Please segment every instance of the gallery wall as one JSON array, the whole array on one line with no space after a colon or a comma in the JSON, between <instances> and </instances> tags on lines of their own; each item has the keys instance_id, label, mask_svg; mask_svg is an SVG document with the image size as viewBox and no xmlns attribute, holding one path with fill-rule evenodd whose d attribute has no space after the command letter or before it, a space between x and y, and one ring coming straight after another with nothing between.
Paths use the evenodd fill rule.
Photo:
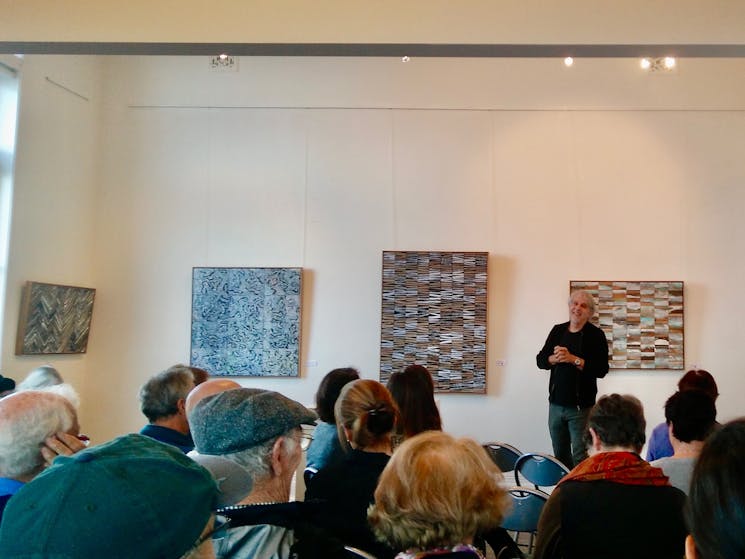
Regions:
<instances>
[{"instance_id":1,"label":"gallery wall","mask_svg":"<svg viewBox=\"0 0 745 559\"><path fill-rule=\"evenodd\" d=\"M21 75L11 222L2 346L2 373L21 381L28 371L37 366L51 363L64 372L66 378L82 391L87 377L87 359L85 355L15 356L15 346L22 287L26 280L96 288L93 246L95 241L99 168L101 81L100 60L90 57L41 57L27 64L19 63Z\"/></svg>"},{"instance_id":2,"label":"gallery wall","mask_svg":"<svg viewBox=\"0 0 745 559\"><path fill-rule=\"evenodd\" d=\"M303 266L302 375L295 379L241 379L243 385L275 389L310 405L320 379L332 367L354 365L368 378L377 378L380 323L380 279L382 250L462 250L490 252L487 395L439 394L438 399L446 430L482 440L506 440L526 450L549 451L546 423L547 376L534 361L551 325L565 320L569 279L682 280L686 282L686 364L709 368L720 382L720 418L743 414L738 358L744 304L738 293L744 235L739 212L744 200L745 86L740 60L684 61L675 76L643 76L633 61L590 61L569 71L554 60L453 60L241 59L238 73L211 73L204 58L127 57L77 61L99 75L100 91L82 115L57 104L45 81L28 79L52 71L75 77L78 66L59 65L56 57L28 57L24 64L17 184L2 367L16 377L31 363L11 356L18 302L11 298L23 279L89 285L98 288L88 355L51 359L82 391L84 429L100 441L141 427L136 390L150 375L189 356L191 268L195 266ZM650 423L661 421L663 400L672 392L681 372L614 371L600 383L600 392L630 392L642 398ZM62 209L72 219L56 220L55 235L36 235L31 224L52 219ZM72 152L69 143L47 141L73 132L87 149ZM34 152L30 137L46 139L48 158ZM60 168L74 169L80 180L59 182ZM43 122L36 113L45 109L54 113Z\"/></svg>"}]
</instances>

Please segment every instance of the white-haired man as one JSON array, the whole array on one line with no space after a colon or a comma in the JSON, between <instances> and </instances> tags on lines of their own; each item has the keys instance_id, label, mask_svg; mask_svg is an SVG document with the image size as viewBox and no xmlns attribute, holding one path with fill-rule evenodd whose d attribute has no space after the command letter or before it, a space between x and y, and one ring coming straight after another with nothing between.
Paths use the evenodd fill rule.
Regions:
<instances>
[{"instance_id":1,"label":"white-haired man","mask_svg":"<svg viewBox=\"0 0 745 559\"><path fill-rule=\"evenodd\" d=\"M10 497L17 493L23 485L33 479L59 455L71 455L85 448L84 443L78 439L79 428L76 410L69 400L58 394L42 391L29 390L10 395L0 400L0 518Z\"/></svg>"},{"instance_id":2,"label":"white-haired man","mask_svg":"<svg viewBox=\"0 0 745 559\"><path fill-rule=\"evenodd\" d=\"M299 403L276 392L249 388L229 388L219 393L207 395L196 403L190 413L189 418L197 451L203 456L221 456L245 468L254 480L249 494L223 512L231 518L231 527L215 547L216 557L256 557L276 559L287 559L291 556L336 558L345 556L339 543L328 538L310 522L319 512L317 504L302 502L289 502L292 478L301 460L302 425L312 425L317 415Z\"/></svg>"},{"instance_id":3,"label":"white-haired man","mask_svg":"<svg viewBox=\"0 0 745 559\"><path fill-rule=\"evenodd\" d=\"M549 416L548 421L554 456L571 469L588 456L583 439L588 414L594 404L597 393L597 379L605 376L609 370L607 341L602 330L589 322L595 311L595 303L592 295L583 290L575 290L568 300L569 321L554 326L536 359L539 368L550 370L549 391Z\"/></svg>"}]
</instances>

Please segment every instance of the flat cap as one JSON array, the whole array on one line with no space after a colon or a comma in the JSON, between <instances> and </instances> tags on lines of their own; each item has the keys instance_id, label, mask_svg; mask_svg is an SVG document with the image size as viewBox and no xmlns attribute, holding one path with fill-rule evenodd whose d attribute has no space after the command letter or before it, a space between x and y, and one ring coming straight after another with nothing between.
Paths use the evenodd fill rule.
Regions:
<instances>
[{"instance_id":1,"label":"flat cap","mask_svg":"<svg viewBox=\"0 0 745 559\"><path fill-rule=\"evenodd\" d=\"M197 451L204 455L222 455L248 449L285 433L291 429L304 424L313 425L317 417L315 413L299 403L277 392L250 388L240 388L222 392L206 397L197 404L189 417L190 427Z\"/></svg>"}]
</instances>

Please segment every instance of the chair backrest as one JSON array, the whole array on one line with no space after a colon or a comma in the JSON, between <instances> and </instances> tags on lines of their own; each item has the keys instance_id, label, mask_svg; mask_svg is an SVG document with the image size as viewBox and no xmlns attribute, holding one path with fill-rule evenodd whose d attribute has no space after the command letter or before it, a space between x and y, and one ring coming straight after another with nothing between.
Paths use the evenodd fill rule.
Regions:
<instances>
[{"instance_id":1,"label":"chair backrest","mask_svg":"<svg viewBox=\"0 0 745 559\"><path fill-rule=\"evenodd\" d=\"M306 488L312 478L318 471L318 469L314 467L307 467L304 469L303 476L304 482L306 486Z\"/></svg>"},{"instance_id":2,"label":"chair backrest","mask_svg":"<svg viewBox=\"0 0 745 559\"><path fill-rule=\"evenodd\" d=\"M343 546L347 556L351 559L377 559L375 556L365 551L355 547L349 546Z\"/></svg>"},{"instance_id":3,"label":"chair backrest","mask_svg":"<svg viewBox=\"0 0 745 559\"><path fill-rule=\"evenodd\" d=\"M530 482L534 484L535 488L555 486L570 470L560 461L554 457L549 455L537 453L526 453L518 458L514 467L516 485L520 486L520 474Z\"/></svg>"},{"instance_id":4,"label":"chair backrest","mask_svg":"<svg viewBox=\"0 0 745 559\"><path fill-rule=\"evenodd\" d=\"M538 523L543 507L548 499L548 495L540 490L536 490L523 487L515 487L508 490L508 494L512 502L511 509L500 525L507 530L518 532L536 532Z\"/></svg>"},{"instance_id":5,"label":"chair backrest","mask_svg":"<svg viewBox=\"0 0 745 559\"><path fill-rule=\"evenodd\" d=\"M522 452L512 445L500 442L490 442L483 445L492 460L502 472L510 471L514 470L515 464L517 460L522 454Z\"/></svg>"}]
</instances>

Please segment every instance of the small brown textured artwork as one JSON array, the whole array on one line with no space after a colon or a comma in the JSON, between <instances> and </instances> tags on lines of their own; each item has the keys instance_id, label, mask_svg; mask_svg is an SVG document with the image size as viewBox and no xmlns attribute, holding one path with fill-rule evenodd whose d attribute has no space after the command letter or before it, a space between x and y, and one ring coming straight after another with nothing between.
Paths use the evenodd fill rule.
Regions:
<instances>
[{"instance_id":1,"label":"small brown textured artwork","mask_svg":"<svg viewBox=\"0 0 745 559\"><path fill-rule=\"evenodd\" d=\"M486 393L487 252L441 252L385 251L383 255L382 278L381 347L381 382L386 383L391 374L415 363L426 366L433 375L436 392Z\"/></svg>"},{"instance_id":2,"label":"small brown textured artwork","mask_svg":"<svg viewBox=\"0 0 745 559\"><path fill-rule=\"evenodd\" d=\"M86 353L92 317L95 289L28 281L23 288L16 345L16 355L69 354Z\"/></svg>"},{"instance_id":3,"label":"small brown textured artwork","mask_svg":"<svg viewBox=\"0 0 745 559\"><path fill-rule=\"evenodd\" d=\"M666 369L679 370L684 368L684 281L570 281L570 292L582 288L595 296L597 305L596 314L591 321L603 330L612 350L610 367L619 369Z\"/></svg>"}]
</instances>

